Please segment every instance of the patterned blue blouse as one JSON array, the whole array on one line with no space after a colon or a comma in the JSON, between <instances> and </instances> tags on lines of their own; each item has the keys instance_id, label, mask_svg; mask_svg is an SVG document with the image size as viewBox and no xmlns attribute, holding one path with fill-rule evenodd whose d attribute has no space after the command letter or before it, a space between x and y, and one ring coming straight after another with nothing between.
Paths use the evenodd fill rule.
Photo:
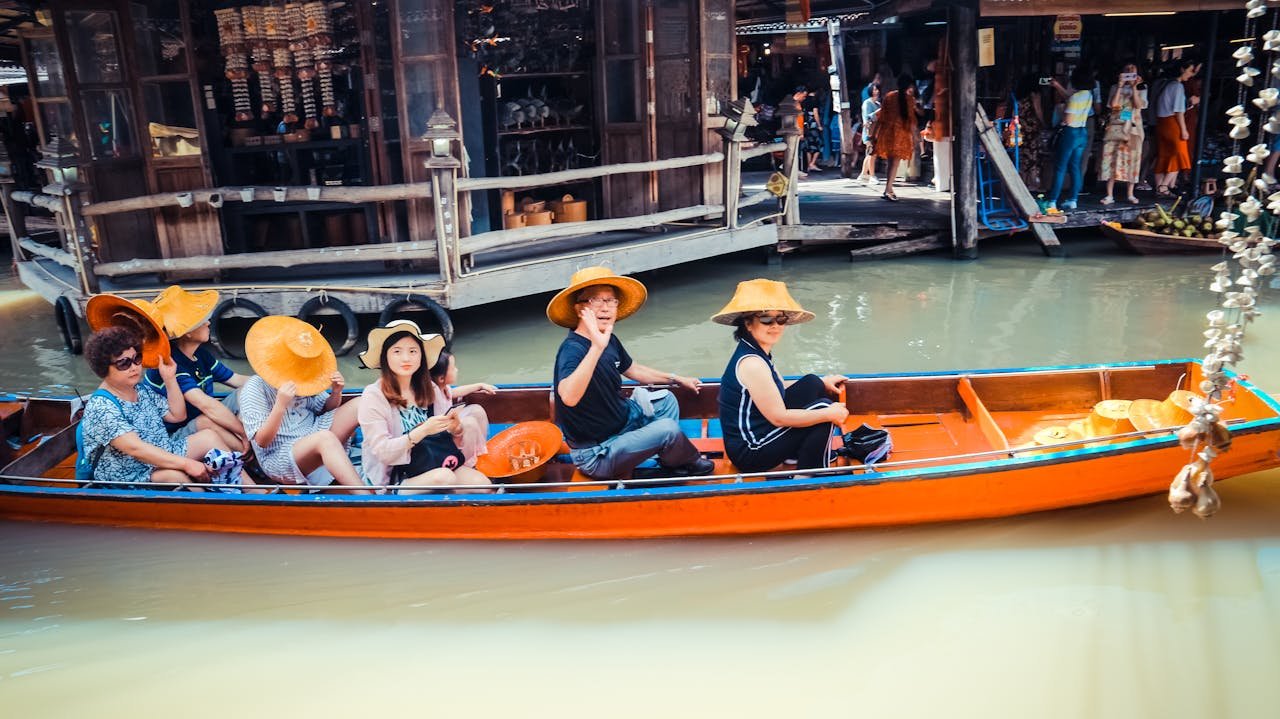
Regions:
<instances>
[{"instance_id":1,"label":"patterned blue blouse","mask_svg":"<svg viewBox=\"0 0 1280 719\"><path fill-rule=\"evenodd\" d=\"M119 406L105 397L93 396L88 399L82 421L83 450L91 456L103 447L94 471L94 479L98 481L149 483L151 473L155 468L119 451L110 445L111 441L130 432L135 432L143 441L180 456L186 455L187 438L173 439L166 430L163 417L169 410L167 399L139 384L136 402L129 402L119 398Z\"/></svg>"}]
</instances>

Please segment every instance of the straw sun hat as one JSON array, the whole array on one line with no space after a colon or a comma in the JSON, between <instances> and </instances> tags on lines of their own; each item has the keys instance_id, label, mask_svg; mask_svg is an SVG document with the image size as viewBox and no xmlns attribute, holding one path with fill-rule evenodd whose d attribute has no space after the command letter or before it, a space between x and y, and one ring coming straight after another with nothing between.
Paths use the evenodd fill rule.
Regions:
<instances>
[{"instance_id":1,"label":"straw sun hat","mask_svg":"<svg viewBox=\"0 0 1280 719\"><path fill-rule=\"evenodd\" d=\"M330 387L332 374L337 370L336 357L330 345L317 329L306 322L293 317L281 316L267 316L256 321L244 338L247 358L254 371L270 386L277 389L289 381L295 382L297 396L313 396Z\"/></svg>"},{"instance_id":2,"label":"straw sun hat","mask_svg":"<svg viewBox=\"0 0 1280 719\"><path fill-rule=\"evenodd\" d=\"M428 369L435 366L446 344L442 334L424 334L416 323L410 320L395 320L382 327L376 328L369 333L367 341L368 349L359 354L359 359L367 369L381 369L381 357L384 345L389 338L398 333L407 332L417 337L423 345L423 366Z\"/></svg>"},{"instance_id":3,"label":"straw sun hat","mask_svg":"<svg viewBox=\"0 0 1280 719\"><path fill-rule=\"evenodd\" d=\"M1069 430L1081 438L1094 438L1127 433L1134 431L1134 426L1129 417L1129 411L1132 404L1130 400L1113 399L1101 401L1095 404L1089 416L1084 419L1071 422L1068 426Z\"/></svg>"},{"instance_id":4,"label":"straw sun hat","mask_svg":"<svg viewBox=\"0 0 1280 719\"><path fill-rule=\"evenodd\" d=\"M760 278L738 283L736 291L729 303L710 319L714 322L726 325L734 325L739 318L765 311L780 311L787 314L789 324L807 323L815 318L815 314L804 309L798 303L788 292L785 283Z\"/></svg>"},{"instance_id":5,"label":"straw sun hat","mask_svg":"<svg viewBox=\"0 0 1280 719\"><path fill-rule=\"evenodd\" d=\"M85 319L92 332L114 326L126 327L138 333L142 340L143 367L154 368L158 366L160 358L168 359L170 355L170 345L164 329L160 313L153 303L146 300L130 300L110 294L98 294L90 298L85 307Z\"/></svg>"},{"instance_id":6,"label":"straw sun hat","mask_svg":"<svg viewBox=\"0 0 1280 719\"><path fill-rule=\"evenodd\" d=\"M168 287L158 295L154 301L163 319L163 324L171 339L179 338L196 329L209 320L219 300L219 294L215 289L198 292L189 292L176 284Z\"/></svg>"},{"instance_id":7,"label":"straw sun hat","mask_svg":"<svg viewBox=\"0 0 1280 719\"><path fill-rule=\"evenodd\" d=\"M598 285L608 285L615 289L619 302L616 319L621 320L633 314L643 305L647 298L647 291L644 285L637 280L616 274L605 267L596 266L585 268L574 273L568 286L553 297L546 309L547 318L559 326L571 329L577 327L579 318L574 309L577 293L587 287Z\"/></svg>"},{"instance_id":8,"label":"straw sun hat","mask_svg":"<svg viewBox=\"0 0 1280 719\"><path fill-rule=\"evenodd\" d=\"M1192 403L1199 395L1187 390L1175 390L1162 401L1147 399L1134 400L1129 409L1128 417L1134 427L1139 430L1145 431L1161 428L1181 427L1191 421L1194 416L1191 410Z\"/></svg>"}]
</instances>

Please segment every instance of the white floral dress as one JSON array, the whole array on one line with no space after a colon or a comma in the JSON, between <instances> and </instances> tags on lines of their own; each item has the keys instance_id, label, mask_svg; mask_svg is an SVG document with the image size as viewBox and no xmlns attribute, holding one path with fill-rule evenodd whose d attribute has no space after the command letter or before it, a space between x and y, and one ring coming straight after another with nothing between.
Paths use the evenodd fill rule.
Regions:
<instances>
[{"instance_id":1,"label":"white floral dress","mask_svg":"<svg viewBox=\"0 0 1280 719\"><path fill-rule=\"evenodd\" d=\"M137 401L129 402L117 397L119 404L100 396L91 396L86 403L82 424L83 451L91 457L98 456L93 475L95 481L110 482L147 483L155 468L114 448L109 442L133 431L144 441L178 456L186 456L187 438L174 438L167 432L163 418L169 410L167 399L140 385L137 390Z\"/></svg>"}]
</instances>

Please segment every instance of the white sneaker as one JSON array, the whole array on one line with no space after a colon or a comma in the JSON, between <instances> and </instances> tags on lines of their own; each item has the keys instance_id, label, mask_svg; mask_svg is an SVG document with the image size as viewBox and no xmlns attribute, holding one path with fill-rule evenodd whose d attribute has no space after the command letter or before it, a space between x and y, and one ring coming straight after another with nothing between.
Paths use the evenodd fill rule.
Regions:
<instances>
[{"instance_id":1,"label":"white sneaker","mask_svg":"<svg viewBox=\"0 0 1280 719\"><path fill-rule=\"evenodd\" d=\"M873 188L878 187L880 183L878 179L874 177L872 177L867 180L867 186Z\"/></svg>"}]
</instances>

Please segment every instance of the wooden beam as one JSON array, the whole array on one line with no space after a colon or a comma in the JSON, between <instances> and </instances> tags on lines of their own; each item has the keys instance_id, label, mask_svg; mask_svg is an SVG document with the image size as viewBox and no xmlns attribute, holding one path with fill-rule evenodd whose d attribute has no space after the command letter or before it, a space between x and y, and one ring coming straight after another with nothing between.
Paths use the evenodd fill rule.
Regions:
<instances>
[{"instance_id":1,"label":"wooden beam","mask_svg":"<svg viewBox=\"0 0 1280 719\"><path fill-rule=\"evenodd\" d=\"M865 248L860 248L849 251L851 261L882 259L945 249L950 246L950 242L940 233L932 233L917 238L887 243Z\"/></svg>"},{"instance_id":2,"label":"wooden beam","mask_svg":"<svg viewBox=\"0 0 1280 719\"><path fill-rule=\"evenodd\" d=\"M1001 137L987 117L984 110L980 106L976 108L977 114L976 121L979 132L978 136L991 163L1002 180L1015 208L1026 219L1041 212L1034 198L1026 187L1006 151ZM1046 256L1061 256L1065 253L1050 224L1031 222L1030 228L1041 244Z\"/></svg>"},{"instance_id":3,"label":"wooden beam","mask_svg":"<svg viewBox=\"0 0 1280 719\"><path fill-rule=\"evenodd\" d=\"M785 143L765 143L749 149L743 149L741 153L741 159L744 161L762 156L785 151Z\"/></svg>"},{"instance_id":4,"label":"wooden beam","mask_svg":"<svg viewBox=\"0 0 1280 719\"><path fill-rule=\"evenodd\" d=\"M289 202L309 201L350 203L357 204L374 202L431 198L431 187L429 182L362 187L347 186L339 187L313 187L300 186L286 187L284 201ZM88 217L169 207L181 207L178 196L183 193L171 192L84 205L83 215ZM274 202L274 187L218 187L190 191L193 197L193 205L208 203L211 195L219 194L223 202L242 202L241 191L245 189L253 190L253 201ZM309 197L308 190L320 189L318 198Z\"/></svg>"},{"instance_id":5,"label":"wooden beam","mask_svg":"<svg viewBox=\"0 0 1280 719\"><path fill-rule=\"evenodd\" d=\"M875 242L900 239L909 233L899 229L895 223L871 225L827 224L786 225L778 227L779 240L807 244L813 243L866 242Z\"/></svg>"},{"instance_id":6,"label":"wooden beam","mask_svg":"<svg viewBox=\"0 0 1280 719\"><path fill-rule=\"evenodd\" d=\"M434 259L438 254L433 240L429 241L297 250L258 252L216 256L197 256L161 259L138 259L96 265L95 271L98 276L110 277L189 270L236 269L263 267L279 267L284 268L309 265L402 260Z\"/></svg>"},{"instance_id":7,"label":"wooden beam","mask_svg":"<svg viewBox=\"0 0 1280 719\"><path fill-rule=\"evenodd\" d=\"M459 178L456 187L460 191L511 190L529 188L631 173L654 172L716 163L724 160L724 155L721 151L701 155L646 162L624 163L524 176L487 178Z\"/></svg>"},{"instance_id":8,"label":"wooden beam","mask_svg":"<svg viewBox=\"0 0 1280 719\"><path fill-rule=\"evenodd\" d=\"M682 208L646 215L585 222L565 223L488 232L461 239L459 243L459 255L467 255L524 245L539 240L594 234L604 232L634 230L657 226L668 223L699 218L723 213L723 206L713 205L698 205L692 207Z\"/></svg>"},{"instance_id":9,"label":"wooden beam","mask_svg":"<svg viewBox=\"0 0 1280 719\"><path fill-rule=\"evenodd\" d=\"M79 265L74 256L70 253L64 250L47 246L37 242L28 237L18 238L18 243L21 248L32 254L44 257L73 270L79 270Z\"/></svg>"},{"instance_id":10,"label":"wooden beam","mask_svg":"<svg viewBox=\"0 0 1280 719\"><path fill-rule=\"evenodd\" d=\"M953 155L953 180L952 207L954 234L954 256L959 259L976 259L978 234L977 206L979 199L975 161L974 132L968 128L977 106L976 94L977 54L976 0L962 0L951 6L948 29L948 43L952 62L951 93L952 123L955 130L955 138L951 148Z\"/></svg>"}]
</instances>

